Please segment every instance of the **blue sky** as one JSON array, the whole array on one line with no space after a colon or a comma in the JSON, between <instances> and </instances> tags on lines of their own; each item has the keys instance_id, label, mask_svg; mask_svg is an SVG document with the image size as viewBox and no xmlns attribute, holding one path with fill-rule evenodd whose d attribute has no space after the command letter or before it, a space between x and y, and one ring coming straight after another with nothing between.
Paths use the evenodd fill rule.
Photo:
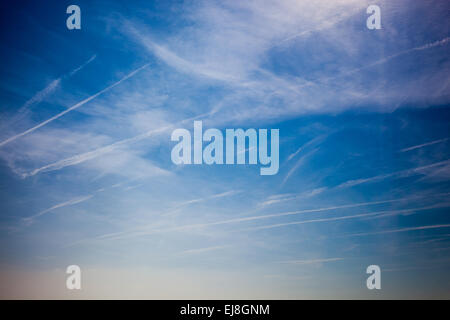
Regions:
<instances>
[{"instance_id":1,"label":"blue sky","mask_svg":"<svg viewBox=\"0 0 450 320\"><path fill-rule=\"evenodd\" d=\"M19 1L1 4L0 97L0 267L1 297L96 298L383 298L450 297L450 219L449 214L450 171L449 4L445 1L260 1L76 1ZM193 129L193 119L202 120L204 128L263 128L280 130L280 171L274 176L261 176L255 165L174 165L169 157L174 144L169 137L175 128ZM77 263L83 271L83 288L79 293L65 290L65 267ZM374 263L382 269L382 291L367 291L365 269ZM366 29L366 8L371 4L380 5L382 30ZM81 9L81 30L66 29L66 7L76 3Z\"/></svg>"}]
</instances>

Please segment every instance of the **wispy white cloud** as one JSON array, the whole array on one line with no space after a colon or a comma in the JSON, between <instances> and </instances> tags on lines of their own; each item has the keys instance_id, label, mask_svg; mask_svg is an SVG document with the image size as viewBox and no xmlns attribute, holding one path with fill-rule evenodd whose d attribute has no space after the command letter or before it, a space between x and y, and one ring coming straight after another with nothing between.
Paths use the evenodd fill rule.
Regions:
<instances>
[{"instance_id":1,"label":"wispy white cloud","mask_svg":"<svg viewBox=\"0 0 450 320\"><path fill-rule=\"evenodd\" d=\"M221 5L213 3L200 3L183 18L192 19L192 26L181 30L170 38L160 39L145 28L130 20L124 21L124 32L154 55L179 72L188 76L196 76L233 85L231 92L225 99L233 101L216 113L216 121L259 119L265 121L308 113L336 112L357 106L369 101L380 108L389 109L394 104L420 98L424 90L423 86L418 87L421 79L402 78L396 80L395 91L393 86L386 87L389 81L365 81L363 85L358 79L342 82L333 80L379 66L401 56L447 45L448 38L414 47L380 58L376 55L372 63L366 63L366 57L362 67L355 68L344 62L339 70L326 70L307 77L300 71L293 76L275 74L262 67L270 57L270 50L274 45L317 32L317 36L325 41L332 37L334 48L352 56L359 46L367 47L367 39L360 34L359 30L354 30L351 21L356 11L364 15L369 1L341 1L317 3L311 4L306 1L267 2L263 8L254 1L243 3L232 3ZM439 81L442 88L442 73L433 75L433 79L424 71L424 79L428 79L427 86ZM406 99L404 93L407 89L418 88ZM432 93L428 97L441 95L435 85ZM329 27L343 21L349 21L338 28ZM293 35L293 30L301 30ZM280 100L276 107L272 105ZM247 107L241 106L246 101ZM242 14L235 14L236 10Z\"/></svg>"}]
</instances>

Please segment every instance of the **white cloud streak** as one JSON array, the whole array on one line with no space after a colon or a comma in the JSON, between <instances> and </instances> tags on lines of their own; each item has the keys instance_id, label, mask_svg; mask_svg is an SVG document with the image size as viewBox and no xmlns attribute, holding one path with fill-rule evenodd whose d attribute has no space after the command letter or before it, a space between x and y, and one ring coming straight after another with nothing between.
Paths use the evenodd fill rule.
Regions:
<instances>
[{"instance_id":1,"label":"white cloud streak","mask_svg":"<svg viewBox=\"0 0 450 320\"><path fill-rule=\"evenodd\" d=\"M327 187L319 187L321 188L316 188L309 191L303 192L299 194L282 194L270 197L265 201L260 204L262 206L267 206L278 203L296 200L298 199L309 198L317 195L320 194L328 189Z\"/></svg>"},{"instance_id":2,"label":"white cloud streak","mask_svg":"<svg viewBox=\"0 0 450 320\"><path fill-rule=\"evenodd\" d=\"M318 143L323 142L321 141L325 140L328 135L321 135L309 141L300 147L293 153L288 156L287 161L289 161L291 160L302 151L308 147L308 146L315 145Z\"/></svg>"},{"instance_id":3,"label":"white cloud streak","mask_svg":"<svg viewBox=\"0 0 450 320\"><path fill-rule=\"evenodd\" d=\"M238 191L233 190L213 195L207 197L189 200L184 202L180 203L176 206L177 208L192 204L197 203L204 202L213 199L221 198L235 195L242 192L243 191Z\"/></svg>"},{"instance_id":4,"label":"white cloud streak","mask_svg":"<svg viewBox=\"0 0 450 320\"><path fill-rule=\"evenodd\" d=\"M61 78L58 78L52 81L42 90L38 92L31 98L27 101L25 103L18 111L18 113L22 113L32 105L38 103L42 101L56 89L59 85L61 81Z\"/></svg>"},{"instance_id":5,"label":"white cloud streak","mask_svg":"<svg viewBox=\"0 0 450 320\"><path fill-rule=\"evenodd\" d=\"M347 220L352 219L372 217L376 216L380 218L383 217L401 214L405 214L414 212L427 210L434 209L438 207L443 207L443 205L434 206L425 207L408 209L396 210L387 210L368 213L346 216L318 219L299 221L285 223L281 223L263 226L244 229L239 231L263 230L266 229L270 229L288 226L305 224L326 222ZM449 203L444 206L449 206Z\"/></svg>"},{"instance_id":6,"label":"white cloud streak","mask_svg":"<svg viewBox=\"0 0 450 320\"><path fill-rule=\"evenodd\" d=\"M29 224L33 223L35 219L41 216L51 212L55 210L56 209L60 208L77 204L85 201L90 199L94 196L92 195L89 195L85 196L79 197L60 203L55 205L36 214L32 216L24 218L22 219L28 224Z\"/></svg>"},{"instance_id":7,"label":"white cloud streak","mask_svg":"<svg viewBox=\"0 0 450 320\"><path fill-rule=\"evenodd\" d=\"M406 148L400 150L400 152L406 152L422 148L428 146L444 142L448 140L450 138L443 138L445 139L441 139L433 141L430 142L417 145Z\"/></svg>"},{"instance_id":8,"label":"white cloud streak","mask_svg":"<svg viewBox=\"0 0 450 320\"><path fill-rule=\"evenodd\" d=\"M302 210L287 212L263 215L238 218L207 223L195 224L171 227L160 229L153 229L147 230L148 226L144 226L136 229L106 234L98 236L90 240L116 240L136 237L160 233L179 231L222 225L246 222L295 215L309 213L314 213L323 212L340 209L352 208L356 207L391 203L414 199L418 197L404 197L406 198L367 202L344 205ZM393 213L393 210L387 210L374 213L360 215L351 217L365 217L389 213ZM406 213L421 209L422 208L417 209L398 210L397 213ZM349 217L340 217L336 220L345 219L350 219L350 215ZM76 243L81 243L89 240L84 240ZM320 223L322 219L317 219Z\"/></svg>"},{"instance_id":9,"label":"white cloud streak","mask_svg":"<svg viewBox=\"0 0 450 320\"><path fill-rule=\"evenodd\" d=\"M198 254L214 251L227 248L231 246L229 245L223 245L221 246L215 246L203 248L195 249L191 249L183 251L179 254L183 255Z\"/></svg>"},{"instance_id":10,"label":"white cloud streak","mask_svg":"<svg viewBox=\"0 0 450 320\"><path fill-rule=\"evenodd\" d=\"M285 261L281 261L278 263L287 264L304 265L313 264L317 264L331 262L340 261L345 259L343 258L323 258L325 259L320 259L302 260L295 260Z\"/></svg>"},{"instance_id":11,"label":"white cloud streak","mask_svg":"<svg viewBox=\"0 0 450 320\"><path fill-rule=\"evenodd\" d=\"M295 164L289 171L286 175L282 182L282 185L284 185L292 175L305 161L316 153L319 149L315 149L311 151L303 156L304 157L299 158Z\"/></svg>"},{"instance_id":12,"label":"white cloud streak","mask_svg":"<svg viewBox=\"0 0 450 320\"><path fill-rule=\"evenodd\" d=\"M205 113L192 117L182 120L174 124L170 124L157 129L153 129L133 137L124 139L103 147L67 158L44 166L36 169L28 173L22 174L23 178L36 175L37 174L43 172L58 170L66 167L76 165L84 162L98 157L115 150L119 148L142 140L147 138L164 132L174 128L178 125L206 116L211 113Z\"/></svg>"},{"instance_id":13,"label":"white cloud streak","mask_svg":"<svg viewBox=\"0 0 450 320\"><path fill-rule=\"evenodd\" d=\"M347 237L360 236L366 236L383 234L396 233L403 232L416 231L433 229L444 228L450 228L450 224L438 224L434 225L430 225L414 227L403 228L397 229L380 231L376 232L358 233L346 235Z\"/></svg>"},{"instance_id":14,"label":"white cloud streak","mask_svg":"<svg viewBox=\"0 0 450 320\"><path fill-rule=\"evenodd\" d=\"M71 71L70 73L54 80L42 90L37 93L24 104L18 111L19 114L25 112L25 110L29 107L34 104L40 103L42 101L55 90L60 84L63 79L70 77L74 75L85 67L96 58L96 55L94 55L80 66Z\"/></svg>"},{"instance_id":15,"label":"white cloud streak","mask_svg":"<svg viewBox=\"0 0 450 320\"><path fill-rule=\"evenodd\" d=\"M118 81L102 90L91 96L74 105L69 108L50 118L27 130L19 134L17 134L1 142L0 143L0 147L1 147L9 143L38 129L57 119L70 112L80 107L94 99L100 95L106 92L115 87L124 81L132 77L137 73L148 66L150 64L145 64L145 65L133 71Z\"/></svg>"},{"instance_id":16,"label":"white cloud streak","mask_svg":"<svg viewBox=\"0 0 450 320\"><path fill-rule=\"evenodd\" d=\"M386 174L379 175L367 178L357 179L347 181L338 185L334 188L342 188L351 187L362 184L380 181L388 178L395 177L408 177L417 174L421 171L447 165L450 163L450 160L446 160L439 162L435 163L410 169L403 170Z\"/></svg>"},{"instance_id":17,"label":"white cloud streak","mask_svg":"<svg viewBox=\"0 0 450 320\"><path fill-rule=\"evenodd\" d=\"M103 147L84 153L73 156L44 166L36 169L28 173L22 175L23 179L24 178L35 175L41 172L44 172L58 170L70 166L76 165L95 158L115 150L120 147L130 143L136 142L143 139L164 131L170 128L170 126L157 129L151 130L140 135L131 138L125 139Z\"/></svg>"},{"instance_id":18,"label":"white cloud streak","mask_svg":"<svg viewBox=\"0 0 450 320\"><path fill-rule=\"evenodd\" d=\"M421 46L414 47L406 50L401 51L381 59L375 61L362 67L353 69L351 70L345 71L335 76L328 77L315 80L304 85L306 86L312 84L316 82L322 82L332 80L359 72L376 66L384 64L392 60L401 56L409 54L413 52L421 51L437 47L447 45L450 41L450 37L446 37L446 38L433 42L425 44Z\"/></svg>"},{"instance_id":19,"label":"white cloud streak","mask_svg":"<svg viewBox=\"0 0 450 320\"><path fill-rule=\"evenodd\" d=\"M68 75L68 76L72 76L84 68L90 63L94 60L96 59L97 55L93 55L90 59L88 59L85 63L71 71Z\"/></svg>"}]
</instances>

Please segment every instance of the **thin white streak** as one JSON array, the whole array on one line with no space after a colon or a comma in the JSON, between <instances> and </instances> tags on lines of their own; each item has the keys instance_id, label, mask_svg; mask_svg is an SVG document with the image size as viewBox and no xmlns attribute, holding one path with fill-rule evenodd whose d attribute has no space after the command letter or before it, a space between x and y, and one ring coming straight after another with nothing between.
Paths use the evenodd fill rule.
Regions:
<instances>
[{"instance_id":1,"label":"thin white streak","mask_svg":"<svg viewBox=\"0 0 450 320\"><path fill-rule=\"evenodd\" d=\"M54 210L60 208L64 207L69 206L83 202L93 197L93 195L87 195L89 196L78 197L55 205L38 213L34 215L29 217L23 218L23 220L29 223L31 223L37 218Z\"/></svg>"},{"instance_id":2,"label":"thin white streak","mask_svg":"<svg viewBox=\"0 0 450 320\"><path fill-rule=\"evenodd\" d=\"M204 248L194 249L186 250L180 253L181 254L198 254L213 251L230 247L229 245L224 245L222 246L216 246Z\"/></svg>"},{"instance_id":3,"label":"thin white streak","mask_svg":"<svg viewBox=\"0 0 450 320\"><path fill-rule=\"evenodd\" d=\"M309 146L316 143L316 142L320 142L325 139L328 135L321 135L323 136L319 136L309 141L300 147L293 153L288 156L287 161L289 161L295 157L296 155Z\"/></svg>"},{"instance_id":4,"label":"thin white streak","mask_svg":"<svg viewBox=\"0 0 450 320\"><path fill-rule=\"evenodd\" d=\"M137 231L136 229L129 231L125 231L101 235L94 239L100 240L103 239L114 240L133 237L165 232L179 231L212 226L245 222L279 217L309 213L323 212L332 210L379 204L389 203L407 200L411 199L412 197L407 198L395 199L389 200L368 202L353 204L321 208L314 209L310 209L288 212L256 216L252 216L219 221L208 223L187 225L162 229L145 230L144 227L139 229L143 231ZM376 214L389 212L387 211L376 212ZM405 213L405 210L401 211Z\"/></svg>"},{"instance_id":5,"label":"thin white streak","mask_svg":"<svg viewBox=\"0 0 450 320\"><path fill-rule=\"evenodd\" d=\"M41 172L44 172L58 170L68 166L76 165L95 158L112 151L122 146L140 141L141 140L165 131L175 128L175 126L183 123L189 121L202 117L210 113L206 113L197 116L186 119L181 121L176 124L170 125L156 129L153 129L133 137L121 140L106 146L87 152L80 154L55 162L36 169L28 173L23 174L22 177L24 178L35 175Z\"/></svg>"},{"instance_id":6,"label":"thin white streak","mask_svg":"<svg viewBox=\"0 0 450 320\"><path fill-rule=\"evenodd\" d=\"M97 57L94 54L92 57L80 66L71 71L70 73L63 76L54 80L42 90L37 93L24 104L17 112L18 114L13 118L12 122L15 122L21 119L24 115L24 114L31 105L36 104L41 102L57 88L60 84L62 80L72 76L81 70L85 67Z\"/></svg>"},{"instance_id":7,"label":"thin white streak","mask_svg":"<svg viewBox=\"0 0 450 320\"><path fill-rule=\"evenodd\" d=\"M23 113L26 109L33 104L34 104L38 103L42 101L58 87L61 81L61 78L58 78L54 80L42 90L38 92L23 105L18 111L19 114Z\"/></svg>"},{"instance_id":8,"label":"thin white streak","mask_svg":"<svg viewBox=\"0 0 450 320\"><path fill-rule=\"evenodd\" d=\"M345 235L349 237L354 236L364 236L371 235L386 234L391 233L406 232L411 231L424 230L442 228L449 228L450 224L436 224L438 225L433 225L414 227L404 228L398 229L381 231L377 232L361 233Z\"/></svg>"},{"instance_id":9,"label":"thin white streak","mask_svg":"<svg viewBox=\"0 0 450 320\"><path fill-rule=\"evenodd\" d=\"M344 260L344 258L324 258L326 259L322 259L304 260L299 260L285 261L281 261L278 263L287 264L294 264L298 265L313 264L338 261Z\"/></svg>"},{"instance_id":10,"label":"thin white streak","mask_svg":"<svg viewBox=\"0 0 450 320\"><path fill-rule=\"evenodd\" d=\"M317 149L315 149L306 154L298 160L295 164L289 171L284 179L283 178L282 185L284 185L293 173L310 157L318 151L318 147Z\"/></svg>"},{"instance_id":11,"label":"thin white streak","mask_svg":"<svg viewBox=\"0 0 450 320\"><path fill-rule=\"evenodd\" d=\"M300 152L303 150L304 146L302 146L299 148L293 153L288 156L287 161L289 161L294 157Z\"/></svg>"},{"instance_id":12,"label":"thin white streak","mask_svg":"<svg viewBox=\"0 0 450 320\"><path fill-rule=\"evenodd\" d=\"M232 196L241 192L243 191L239 191L231 190L233 191L229 191L225 192L202 198L195 199L186 201L181 203L176 206L179 207L195 203L203 202L208 200L220 198L230 196Z\"/></svg>"},{"instance_id":13,"label":"thin white streak","mask_svg":"<svg viewBox=\"0 0 450 320\"><path fill-rule=\"evenodd\" d=\"M270 197L265 201L260 204L260 206L268 206L277 203L290 201L298 199L308 198L313 197L319 194L320 194L328 189L327 187L322 187L320 188L316 188L312 190L298 194L296 194L278 195L275 199L274 197Z\"/></svg>"},{"instance_id":14,"label":"thin white streak","mask_svg":"<svg viewBox=\"0 0 450 320\"><path fill-rule=\"evenodd\" d=\"M379 181L388 178L397 176L406 177L413 175L420 171L432 168L450 163L450 160L446 160L428 165L423 166L399 171L381 175L373 176L373 177L351 180L342 183L334 188L340 188L351 187L365 183Z\"/></svg>"},{"instance_id":15,"label":"thin white streak","mask_svg":"<svg viewBox=\"0 0 450 320\"><path fill-rule=\"evenodd\" d=\"M374 66L383 64L391 60L400 56L408 54L416 51L420 51L444 45L450 42L450 37L445 37L447 38L430 43L420 46L412 48L396 53L384 58L380 59L365 66L348 71L340 74L334 77L329 77L324 80L328 80L337 78L355 73Z\"/></svg>"},{"instance_id":16,"label":"thin white streak","mask_svg":"<svg viewBox=\"0 0 450 320\"><path fill-rule=\"evenodd\" d=\"M424 207L420 210L434 209L441 208L446 208L450 206L450 202L441 202L443 203L438 203L430 206ZM390 213L390 212L385 213L373 218L382 218L394 215L397 215L398 213L394 211L395 212ZM400 212L400 214L404 213L405 214L410 212L408 211L404 212ZM417 210L413 210L411 211L415 211ZM370 217L369 219L371 219Z\"/></svg>"},{"instance_id":17,"label":"thin white streak","mask_svg":"<svg viewBox=\"0 0 450 320\"><path fill-rule=\"evenodd\" d=\"M370 217L377 216L378 218L382 217L395 215L413 212L427 210L432 209L443 206L426 206L428 207L417 208L398 210L389 210L360 214L355 215L338 217L308 220L285 223L274 224L258 227L249 228L241 230L240 231L258 230L269 229L288 226L295 225L314 223L321 222L325 222L345 220L352 219ZM445 205L449 207L449 204Z\"/></svg>"},{"instance_id":18,"label":"thin white streak","mask_svg":"<svg viewBox=\"0 0 450 320\"><path fill-rule=\"evenodd\" d=\"M308 35L313 33L316 32L328 29L346 20L350 17L360 12L362 8L360 6L359 8L355 8L355 10L351 11L347 14L342 16L343 17L338 17L334 19L333 18L329 18L325 19L325 21L316 28L299 32L284 39L280 41L272 47L276 47L281 45L294 39Z\"/></svg>"},{"instance_id":19,"label":"thin white streak","mask_svg":"<svg viewBox=\"0 0 450 320\"><path fill-rule=\"evenodd\" d=\"M115 87L124 81L134 76L138 72L146 67L150 64L145 64L145 65L135 70L124 77L118 81L102 90L91 96L78 103L67 109L52 117L29 129L21 133L11 137L1 142L0 143L0 147L6 145L6 144L34 131L57 119L70 112L80 107L104 93Z\"/></svg>"},{"instance_id":20,"label":"thin white streak","mask_svg":"<svg viewBox=\"0 0 450 320\"><path fill-rule=\"evenodd\" d=\"M96 55L95 53L92 57L83 64L77 68L71 71L68 76L72 76L81 70L94 60L95 60L97 56Z\"/></svg>"},{"instance_id":21,"label":"thin white streak","mask_svg":"<svg viewBox=\"0 0 450 320\"><path fill-rule=\"evenodd\" d=\"M140 183L142 184L138 184L133 186L129 186L125 188L124 187L124 191L129 191L140 187L144 185L145 184Z\"/></svg>"},{"instance_id":22,"label":"thin white streak","mask_svg":"<svg viewBox=\"0 0 450 320\"><path fill-rule=\"evenodd\" d=\"M384 58L378 60L364 66L346 71L338 74L334 76L319 78L299 86L296 88L300 88L312 85L316 85L320 83L330 81L328 80L333 80L353 74L372 67L383 64L391 60L400 56L408 54L416 51L420 51L440 46L444 45L450 42L450 37L445 37L447 38L430 43L420 46L412 48L396 53Z\"/></svg>"},{"instance_id":23,"label":"thin white streak","mask_svg":"<svg viewBox=\"0 0 450 320\"><path fill-rule=\"evenodd\" d=\"M109 145L81 154L76 155L44 166L36 169L28 173L23 174L22 177L24 178L35 175L41 172L52 171L61 169L65 167L75 165L95 158L104 154L112 151L121 146L125 145L129 143L136 142L157 133L162 132L172 126L168 126L158 129L154 129L137 136L119 141Z\"/></svg>"},{"instance_id":24,"label":"thin white streak","mask_svg":"<svg viewBox=\"0 0 450 320\"><path fill-rule=\"evenodd\" d=\"M406 152L417 149L432 145L447 141L450 138L443 138L445 139L441 139L437 140L422 144L413 146L411 147L405 148L400 150L400 152Z\"/></svg>"}]
</instances>

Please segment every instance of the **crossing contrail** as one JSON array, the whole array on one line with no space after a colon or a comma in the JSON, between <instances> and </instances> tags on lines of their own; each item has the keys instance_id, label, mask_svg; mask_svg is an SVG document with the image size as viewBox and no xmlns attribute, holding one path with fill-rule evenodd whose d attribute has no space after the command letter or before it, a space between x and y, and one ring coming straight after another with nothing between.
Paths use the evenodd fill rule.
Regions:
<instances>
[{"instance_id":1,"label":"crossing contrail","mask_svg":"<svg viewBox=\"0 0 450 320\"><path fill-rule=\"evenodd\" d=\"M23 132L9 138L1 142L0 143L0 147L1 147L13 141L34 131L40 128L70 112L80 107L104 93L115 87L124 81L132 77L137 73L148 66L150 64L148 63L143 66L137 69L125 76L123 78L111 85L91 96L85 99L69 108L50 118L27 130Z\"/></svg>"},{"instance_id":2,"label":"crossing contrail","mask_svg":"<svg viewBox=\"0 0 450 320\"><path fill-rule=\"evenodd\" d=\"M70 72L62 76L55 79L49 83L46 87L35 94L28 100L17 110L17 114L9 121L8 125L14 124L24 118L27 113L32 105L38 104L44 100L56 90L60 85L61 81L74 75L84 68L96 58L96 55L94 55L81 65L74 69Z\"/></svg>"},{"instance_id":3,"label":"crossing contrail","mask_svg":"<svg viewBox=\"0 0 450 320\"><path fill-rule=\"evenodd\" d=\"M170 124L156 129L152 129L148 131L133 137L124 139L102 147L98 148L94 150L72 156L68 158L52 163L36 169L28 173L22 174L23 179L24 178L35 175L41 172L44 172L58 170L68 166L76 165L84 162L98 157L115 150L119 148L128 144L134 143L144 139L164 132L170 129L175 128L177 124L180 124L194 120L210 114L210 112L202 114L182 120L174 124Z\"/></svg>"}]
</instances>

